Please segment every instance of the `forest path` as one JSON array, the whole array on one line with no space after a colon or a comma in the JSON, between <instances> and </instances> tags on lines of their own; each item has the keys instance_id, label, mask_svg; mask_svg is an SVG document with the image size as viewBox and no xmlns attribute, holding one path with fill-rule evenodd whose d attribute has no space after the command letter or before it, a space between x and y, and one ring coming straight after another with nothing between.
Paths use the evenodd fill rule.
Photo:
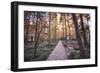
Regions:
<instances>
[{"instance_id":1,"label":"forest path","mask_svg":"<svg viewBox=\"0 0 100 73\"><path fill-rule=\"evenodd\" d=\"M70 53L69 49L64 47L61 40L60 40L54 49L51 53L48 58L48 60L63 60L68 59L68 57ZM72 49L73 49L73 48L72 47Z\"/></svg>"}]
</instances>

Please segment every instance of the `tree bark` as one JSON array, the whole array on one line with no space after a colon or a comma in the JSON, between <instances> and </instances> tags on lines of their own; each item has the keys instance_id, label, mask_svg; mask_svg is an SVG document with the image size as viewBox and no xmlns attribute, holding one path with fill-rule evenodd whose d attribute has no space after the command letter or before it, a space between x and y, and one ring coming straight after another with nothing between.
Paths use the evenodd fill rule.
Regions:
<instances>
[{"instance_id":1,"label":"tree bark","mask_svg":"<svg viewBox=\"0 0 100 73\"><path fill-rule=\"evenodd\" d=\"M55 29L54 27L55 31L55 42L56 40L56 26L57 28L56 23L57 25L56 20L57 22L56 13L55 15L54 21Z\"/></svg>"},{"instance_id":2,"label":"tree bark","mask_svg":"<svg viewBox=\"0 0 100 73\"><path fill-rule=\"evenodd\" d=\"M38 18L40 18L40 14L41 13L37 12L37 18L36 27L35 40L35 46L34 57L38 56L37 55L37 51L36 51L39 44L39 41L40 35L44 27L44 25L40 27L39 28L40 22L40 20L38 23ZM40 29L40 30L39 31L39 29Z\"/></svg>"},{"instance_id":3,"label":"tree bark","mask_svg":"<svg viewBox=\"0 0 100 73\"><path fill-rule=\"evenodd\" d=\"M28 38L29 30L29 22L28 20L27 26L26 37L26 44L28 42Z\"/></svg>"},{"instance_id":4,"label":"tree bark","mask_svg":"<svg viewBox=\"0 0 100 73\"><path fill-rule=\"evenodd\" d=\"M81 24L82 29L83 33L82 31L83 37L83 38L85 46L87 45L87 43L86 32L84 26L82 15L83 14L80 14Z\"/></svg>"},{"instance_id":5,"label":"tree bark","mask_svg":"<svg viewBox=\"0 0 100 73\"><path fill-rule=\"evenodd\" d=\"M51 37L50 32L50 27L51 17L51 13L49 13L49 28L48 39L48 44L50 44Z\"/></svg>"},{"instance_id":6,"label":"tree bark","mask_svg":"<svg viewBox=\"0 0 100 73\"><path fill-rule=\"evenodd\" d=\"M66 40L67 42L67 31L66 20L66 13L65 16L65 30Z\"/></svg>"},{"instance_id":7,"label":"tree bark","mask_svg":"<svg viewBox=\"0 0 100 73\"><path fill-rule=\"evenodd\" d=\"M68 27L68 37L67 35L69 41L70 39L70 29L68 17L68 13L67 15L67 19Z\"/></svg>"},{"instance_id":8,"label":"tree bark","mask_svg":"<svg viewBox=\"0 0 100 73\"><path fill-rule=\"evenodd\" d=\"M36 52L37 46L37 38L38 34L37 36L38 30L38 11L37 13L37 17L35 29L35 45L34 50L35 48L34 53L34 57L36 57L36 54L37 50Z\"/></svg>"},{"instance_id":9,"label":"tree bark","mask_svg":"<svg viewBox=\"0 0 100 73\"><path fill-rule=\"evenodd\" d=\"M77 22L77 18L76 18L75 14L72 14L74 25L75 25L76 37L78 41L80 52L80 58L85 58L85 51L84 48L85 50L84 43L82 41L81 36Z\"/></svg>"},{"instance_id":10,"label":"tree bark","mask_svg":"<svg viewBox=\"0 0 100 73\"><path fill-rule=\"evenodd\" d=\"M27 45L28 40L29 28L29 21L30 17L29 19L25 19L26 29L26 31L25 42ZM24 15L27 16L25 18L29 17L28 13ZM25 29L24 30L25 32Z\"/></svg>"}]
</instances>

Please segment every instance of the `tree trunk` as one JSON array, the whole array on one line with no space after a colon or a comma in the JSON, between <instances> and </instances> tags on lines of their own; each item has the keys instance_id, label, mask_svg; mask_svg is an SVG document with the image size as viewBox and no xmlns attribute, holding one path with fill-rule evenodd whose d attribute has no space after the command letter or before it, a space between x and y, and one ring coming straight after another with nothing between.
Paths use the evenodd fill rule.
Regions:
<instances>
[{"instance_id":1,"label":"tree trunk","mask_svg":"<svg viewBox=\"0 0 100 73\"><path fill-rule=\"evenodd\" d=\"M27 29L26 34L26 42L25 40L26 44L28 42L28 38L29 30L29 22L28 20L26 31Z\"/></svg>"},{"instance_id":2,"label":"tree trunk","mask_svg":"<svg viewBox=\"0 0 100 73\"><path fill-rule=\"evenodd\" d=\"M56 16L55 18L55 22L54 20L55 29L54 27L55 31L55 42L56 40L56 26L57 28L56 23Z\"/></svg>"},{"instance_id":3,"label":"tree trunk","mask_svg":"<svg viewBox=\"0 0 100 73\"><path fill-rule=\"evenodd\" d=\"M56 24L54 30L55 30L54 34L55 33L54 35L55 40L56 42Z\"/></svg>"},{"instance_id":4,"label":"tree trunk","mask_svg":"<svg viewBox=\"0 0 100 73\"><path fill-rule=\"evenodd\" d=\"M42 30L42 28L39 32L39 28L41 28L39 26L40 24L38 20L40 16L40 14L41 13L37 12L37 18L36 23L36 27L35 32L36 30L35 35L35 46L34 57L38 56L37 55L37 49L39 42L39 37Z\"/></svg>"},{"instance_id":5,"label":"tree trunk","mask_svg":"<svg viewBox=\"0 0 100 73\"><path fill-rule=\"evenodd\" d=\"M76 37L78 41L80 52L80 58L85 58L85 49L84 51L85 48L81 38L81 36L77 22L77 18L76 18L75 14L72 14L74 25L75 25Z\"/></svg>"},{"instance_id":6,"label":"tree trunk","mask_svg":"<svg viewBox=\"0 0 100 73\"><path fill-rule=\"evenodd\" d=\"M25 18L29 17L28 13L23 16L25 16L24 19L25 21L26 27L27 28L23 30L25 31L26 30L25 38L25 44L27 44L28 40L29 28L29 21L30 17L29 19L25 19Z\"/></svg>"},{"instance_id":7,"label":"tree trunk","mask_svg":"<svg viewBox=\"0 0 100 73\"><path fill-rule=\"evenodd\" d=\"M35 29L35 45L34 50L35 48L34 53L34 57L36 57L36 53L37 45L37 39L38 33L37 35L38 31L38 11L37 13L37 17Z\"/></svg>"},{"instance_id":8,"label":"tree trunk","mask_svg":"<svg viewBox=\"0 0 100 73\"><path fill-rule=\"evenodd\" d=\"M87 43L86 32L84 26L82 15L83 14L80 14L81 24L83 37L84 43L86 47Z\"/></svg>"},{"instance_id":9,"label":"tree trunk","mask_svg":"<svg viewBox=\"0 0 100 73\"><path fill-rule=\"evenodd\" d=\"M50 44L51 37L50 32L50 27L51 17L51 13L49 13L49 28L48 39L48 44Z\"/></svg>"},{"instance_id":10,"label":"tree trunk","mask_svg":"<svg viewBox=\"0 0 100 73\"><path fill-rule=\"evenodd\" d=\"M68 17L68 13L67 15L67 19L68 27L68 37L67 35L69 41L70 39L70 29Z\"/></svg>"},{"instance_id":11,"label":"tree trunk","mask_svg":"<svg viewBox=\"0 0 100 73\"><path fill-rule=\"evenodd\" d=\"M36 25L36 29L35 42L35 50L34 54L35 52L34 57L38 56L37 55L37 51L36 50L39 44L39 41L40 35L44 27L44 25L40 27L39 28L40 22L40 20L38 23L38 18L40 18L40 14L41 13L37 12L37 20ZM39 31L39 29L40 29L40 30Z\"/></svg>"},{"instance_id":12,"label":"tree trunk","mask_svg":"<svg viewBox=\"0 0 100 73\"><path fill-rule=\"evenodd\" d=\"M67 31L66 20L66 13L65 16L65 30L66 40L67 42Z\"/></svg>"},{"instance_id":13,"label":"tree trunk","mask_svg":"<svg viewBox=\"0 0 100 73\"><path fill-rule=\"evenodd\" d=\"M62 28L61 28L63 31L63 37L61 38L64 38L64 24L62 24Z\"/></svg>"}]
</instances>

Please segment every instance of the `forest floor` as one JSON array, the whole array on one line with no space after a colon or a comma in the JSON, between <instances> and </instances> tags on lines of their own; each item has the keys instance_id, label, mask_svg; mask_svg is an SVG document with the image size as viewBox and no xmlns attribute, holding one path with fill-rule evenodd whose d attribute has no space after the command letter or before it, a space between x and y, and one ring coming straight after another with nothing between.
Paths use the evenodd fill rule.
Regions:
<instances>
[{"instance_id":1,"label":"forest floor","mask_svg":"<svg viewBox=\"0 0 100 73\"><path fill-rule=\"evenodd\" d=\"M36 56L34 56L34 51L35 51L34 47L34 43L28 43L28 44L24 46L24 60L25 62L34 61L39 61L50 60L48 58L52 53L52 51L53 53L55 49L58 43L59 42L53 42L50 44L46 43L48 42L44 42L40 44L39 44L38 48L36 50ZM67 42L64 40L61 41L63 45L63 47L66 49L62 51L65 52L67 54L67 58L63 58L66 59L80 59L79 55L80 57L80 53L79 48L77 41L71 40L73 41L67 41ZM86 50L87 59L88 58L90 58L90 51L89 46ZM59 47L58 50L57 50L60 55L59 51L60 53ZM61 58L58 59L61 60Z\"/></svg>"},{"instance_id":2,"label":"forest floor","mask_svg":"<svg viewBox=\"0 0 100 73\"><path fill-rule=\"evenodd\" d=\"M34 51L35 51L34 47L34 43L29 43L25 46L24 47L24 61L42 61L47 59L49 55L53 50L55 47L57 43L58 42L55 42L50 45L42 43L43 44L39 44L38 48L36 50L36 57L34 57Z\"/></svg>"}]
</instances>

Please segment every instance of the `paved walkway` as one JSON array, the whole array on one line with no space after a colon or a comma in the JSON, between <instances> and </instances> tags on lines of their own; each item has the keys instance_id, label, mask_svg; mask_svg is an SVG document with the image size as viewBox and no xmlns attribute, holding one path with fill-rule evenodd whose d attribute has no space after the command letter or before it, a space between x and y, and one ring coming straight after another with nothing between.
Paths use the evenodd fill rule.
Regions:
<instances>
[{"instance_id":1,"label":"paved walkway","mask_svg":"<svg viewBox=\"0 0 100 73\"><path fill-rule=\"evenodd\" d=\"M61 40L60 40L57 45L49 56L48 59L49 60L64 60L68 58L69 53L68 52L67 54L68 50L69 49L65 48L64 47Z\"/></svg>"}]
</instances>

